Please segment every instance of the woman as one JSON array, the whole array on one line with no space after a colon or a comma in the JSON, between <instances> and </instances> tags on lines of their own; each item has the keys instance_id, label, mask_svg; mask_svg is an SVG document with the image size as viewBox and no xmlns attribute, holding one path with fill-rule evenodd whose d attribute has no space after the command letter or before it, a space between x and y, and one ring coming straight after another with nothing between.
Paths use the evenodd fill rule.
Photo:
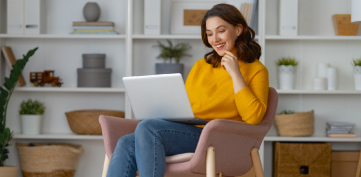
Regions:
<instances>
[{"instance_id":1,"label":"woman","mask_svg":"<svg viewBox=\"0 0 361 177\"><path fill-rule=\"evenodd\" d=\"M262 120L267 108L268 91L269 87L268 82L268 72L265 66L258 60L261 55L261 48L254 40L255 33L247 24L240 12L233 6L225 4L218 4L206 13L201 25L202 35L202 40L207 47L214 48L211 52L207 53L204 58L196 62L189 74L185 85L191 104L195 116L201 118L208 120L217 119L223 119L246 122L246 123L257 124ZM178 123L157 119L148 119L139 123L134 133L126 135L119 139L110 162L108 173L108 177L135 177L137 169L141 177L164 177L166 165L165 160L166 156L195 151L202 130L202 126L195 126Z\"/></svg>"}]
</instances>

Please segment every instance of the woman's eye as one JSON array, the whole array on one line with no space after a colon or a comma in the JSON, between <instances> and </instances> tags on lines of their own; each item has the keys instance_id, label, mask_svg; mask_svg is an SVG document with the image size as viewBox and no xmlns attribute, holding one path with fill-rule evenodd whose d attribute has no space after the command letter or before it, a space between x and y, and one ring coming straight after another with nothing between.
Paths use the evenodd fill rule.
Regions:
<instances>
[{"instance_id":1,"label":"woman's eye","mask_svg":"<svg viewBox=\"0 0 361 177\"><path fill-rule=\"evenodd\" d=\"M223 33L225 32L225 30L221 30L218 32Z\"/></svg>"},{"instance_id":2,"label":"woman's eye","mask_svg":"<svg viewBox=\"0 0 361 177\"><path fill-rule=\"evenodd\" d=\"M212 36L212 34L207 34L208 37Z\"/></svg>"}]
</instances>

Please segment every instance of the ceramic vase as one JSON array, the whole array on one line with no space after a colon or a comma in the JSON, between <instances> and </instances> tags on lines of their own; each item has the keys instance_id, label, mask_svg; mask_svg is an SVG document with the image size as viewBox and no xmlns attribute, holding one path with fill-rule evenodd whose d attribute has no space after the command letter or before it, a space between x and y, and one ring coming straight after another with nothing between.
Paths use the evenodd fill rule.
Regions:
<instances>
[{"instance_id":1,"label":"ceramic vase","mask_svg":"<svg viewBox=\"0 0 361 177\"><path fill-rule=\"evenodd\" d=\"M354 82L355 90L361 90L361 66L355 66L354 69Z\"/></svg>"},{"instance_id":2,"label":"ceramic vase","mask_svg":"<svg viewBox=\"0 0 361 177\"><path fill-rule=\"evenodd\" d=\"M22 114L24 115L20 115L22 124L22 133L25 134L40 134L41 132L42 119L43 115L30 115Z\"/></svg>"},{"instance_id":3,"label":"ceramic vase","mask_svg":"<svg viewBox=\"0 0 361 177\"><path fill-rule=\"evenodd\" d=\"M295 66L289 65L280 65L278 69L279 75L279 89L284 90L290 90L294 89L295 85Z\"/></svg>"},{"instance_id":4,"label":"ceramic vase","mask_svg":"<svg viewBox=\"0 0 361 177\"><path fill-rule=\"evenodd\" d=\"M95 22L99 19L101 11L100 12L100 8L99 5L95 2L90 2L86 3L86 4L83 9L83 13L84 17L85 18L87 22Z\"/></svg>"}]
</instances>

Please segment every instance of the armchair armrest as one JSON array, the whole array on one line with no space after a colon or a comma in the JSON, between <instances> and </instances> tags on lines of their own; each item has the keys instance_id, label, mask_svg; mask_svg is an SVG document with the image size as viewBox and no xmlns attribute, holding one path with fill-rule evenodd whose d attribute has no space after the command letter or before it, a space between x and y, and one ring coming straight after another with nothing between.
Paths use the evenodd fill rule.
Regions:
<instances>
[{"instance_id":1,"label":"armchair armrest","mask_svg":"<svg viewBox=\"0 0 361 177\"><path fill-rule=\"evenodd\" d=\"M123 136L134 132L136 127L139 122L139 121L134 120L115 117L110 116L100 115L99 118L99 122L101 126L102 130L102 132L105 148L106 153L109 159L110 159L113 153L115 147L119 138Z\"/></svg>"}]
</instances>

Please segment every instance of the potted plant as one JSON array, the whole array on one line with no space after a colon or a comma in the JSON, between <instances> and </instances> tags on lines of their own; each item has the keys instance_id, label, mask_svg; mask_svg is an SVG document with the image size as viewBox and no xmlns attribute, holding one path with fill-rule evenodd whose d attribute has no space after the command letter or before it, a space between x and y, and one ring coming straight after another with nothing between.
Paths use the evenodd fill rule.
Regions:
<instances>
[{"instance_id":1,"label":"potted plant","mask_svg":"<svg viewBox=\"0 0 361 177\"><path fill-rule=\"evenodd\" d=\"M283 57L279 59L278 60L276 64L278 65L279 83L279 88L285 90L289 90L294 89L295 85L295 75L296 67L298 64L298 63L294 57Z\"/></svg>"},{"instance_id":2,"label":"potted plant","mask_svg":"<svg viewBox=\"0 0 361 177\"><path fill-rule=\"evenodd\" d=\"M169 40L167 40L168 45L166 45L157 40L158 44L159 45L155 45L161 49L161 52L157 58L159 59L163 59L165 63L156 63L156 74L180 73L183 74L184 66L183 64L179 63L180 59L183 57L188 56L192 56L186 53L191 47L189 44L185 43L179 43L175 45ZM175 62L174 64L173 60L174 58ZM169 63L165 62L169 61Z\"/></svg>"},{"instance_id":3,"label":"potted plant","mask_svg":"<svg viewBox=\"0 0 361 177\"><path fill-rule=\"evenodd\" d=\"M37 100L33 101L32 99L28 99L27 101L23 101L20 105L20 109L19 112L22 124L22 133L25 134L40 134L41 132L41 125L42 119L45 109L45 105Z\"/></svg>"},{"instance_id":4,"label":"potted plant","mask_svg":"<svg viewBox=\"0 0 361 177\"><path fill-rule=\"evenodd\" d=\"M353 59L354 73L354 84L355 90L361 90L361 58L355 58L357 59Z\"/></svg>"},{"instance_id":5,"label":"potted plant","mask_svg":"<svg viewBox=\"0 0 361 177\"><path fill-rule=\"evenodd\" d=\"M12 177L17 177L18 167L5 166L4 162L8 157L9 152L7 148L12 137L12 133L10 129L6 125L6 119L7 107L11 96L20 75L25 66L29 59L35 52L39 48L34 48L36 49L29 50L26 55L23 55L23 59L17 60L13 67L13 68L10 72L10 78L5 77L5 81L3 86L0 86L0 172L3 176Z\"/></svg>"}]
</instances>

